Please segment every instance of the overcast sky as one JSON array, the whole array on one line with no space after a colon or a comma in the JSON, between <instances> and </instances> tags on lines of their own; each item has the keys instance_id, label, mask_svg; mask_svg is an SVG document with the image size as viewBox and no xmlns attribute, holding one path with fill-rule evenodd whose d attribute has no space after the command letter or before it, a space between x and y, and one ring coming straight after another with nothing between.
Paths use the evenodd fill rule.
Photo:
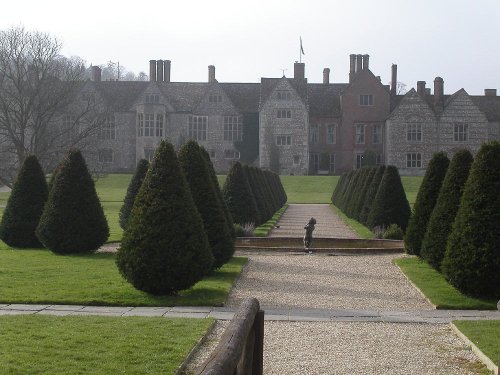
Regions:
<instances>
[{"instance_id":1,"label":"overcast sky","mask_svg":"<svg viewBox=\"0 0 500 375\"><path fill-rule=\"evenodd\" d=\"M398 64L398 80L406 84L408 88L415 87L417 80L424 80L430 88L436 76L441 76L445 83L445 93L452 93L462 88L475 95L483 94L485 88L500 88L500 0L343 0L242 1L234 0L190 0L108 1L11 0L3 2L0 13L0 29L21 25L29 29L51 33L63 42L63 54L80 56L90 64L104 64L109 60L118 61L129 70L149 72L149 59L168 59L172 61L171 81L207 81L207 65L216 65L216 77L219 82L258 82L261 77L281 77L283 68L287 77L293 77L293 62L299 59L299 37L302 36L308 82L321 82L323 67L331 68L330 82L348 82L349 54L370 54L370 70L387 84L390 80L391 63Z\"/></svg>"}]
</instances>

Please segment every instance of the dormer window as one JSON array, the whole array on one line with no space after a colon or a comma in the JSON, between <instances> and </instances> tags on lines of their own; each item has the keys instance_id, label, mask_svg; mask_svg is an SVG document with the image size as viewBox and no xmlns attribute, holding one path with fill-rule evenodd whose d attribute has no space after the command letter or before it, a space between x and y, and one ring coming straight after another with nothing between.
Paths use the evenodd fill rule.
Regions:
<instances>
[{"instance_id":1,"label":"dormer window","mask_svg":"<svg viewBox=\"0 0 500 375\"><path fill-rule=\"evenodd\" d=\"M212 103L221 103L222 101L222 96L220 95L209 95L209 102Z\"/></svg>"},{"instance_id":2,"label":"dormer window","mask_svg":"<svg viewBox=\"0 0 500 375\"><path fill-rule=\"evenodd\" d=\"M146 103L159 103L159 95L157 94L146 94L145 99Z\"/></svg>"},{"instance_id":3,"label":"dormer window","mask_svg":"<svg viewBox=\"0 0 500 375\"><path fill-rule=\"evenodd\" d=\"M373 106L374 102L374 98L373 95L369 94L371 95L360 95L359 100L360 107L361 106Z\"/></svg>"},{"instance_id":4,"label":"dormer window","mask_svg":"<svg viewBox=\"0 0 500 375\"><path fill-rule=\"evenodd\" d=\"M289 100L291 99L291 95L290 91L277 91L277 99L280 100Z\"/></svg>"},{"instance_id":5,"label":"dormer window","mask_svg":"<svg viewBox=\"0 0 500 375\"><path fill-rule=\"evenodd\" d=\"M284 118L290 119L291 117L291 110L279 109L277 112L277 118L281 118L286 119Z\"/></svg>"}]
</instances>

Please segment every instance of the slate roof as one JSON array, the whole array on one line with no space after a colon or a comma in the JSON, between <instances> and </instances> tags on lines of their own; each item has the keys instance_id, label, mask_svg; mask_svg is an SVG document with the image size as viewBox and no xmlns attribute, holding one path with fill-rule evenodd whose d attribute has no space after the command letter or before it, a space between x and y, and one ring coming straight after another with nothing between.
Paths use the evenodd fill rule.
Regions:
<instances>
[{"instance_id":1,"label":"slate roof","mask_svg":"<svg viewBox=\"0 0 500 375\"><path fill-rule=\"evenodd\" d=\"M500 96L471 96L472 101L476 104L481 111L485 113L486 116L489 121L500 121Z\"/></svg>"},{"instance_id":2,"label":"slate roof","mask_svg":"<svg viewBox=\"0 0 500 375\"><path fill-rule=\"evenodd\" d=\"M115 111L129 111L137 98L148 86L150 82L136 81L102 81L100 82L93 82L94 86L105 102L109 107Z\"/></svg>"},{"instance_id":3,"label":"slate roof","mask_svg":"<svg viewBox=\"0 0 500 375\"><path fill-rule=\"evenodd\" d=\"M261 78L260 89L260 100L259 107L265 103L274 90L278 84L283 78ZM302 79L298 80L289 78L285 78L290 85L292 86L306 106L308 104L308 100L307 96L308 92L307 87L307 79Z\"/></svg>"},{"instance_id":4,"label":"slate roof","mask_svg":"<svg viewBox=\"0 0 500 375\"><path fill-rule=\"evenodd\" d=\"M220 85L224 91L228 96L241 113L250 113L254 112L257 113L259 109L260 88L260 84L256 83L221 83Z\"/></svg>"},{"instance_id":5,"label":"slate roof","mask_svg":"<svg viewBox=\"0 0 500 375\"><path fill-rule=\"evenodd\" d=\"M308 84L308 97L310 114L311 116L326 117L337 117L341 115L340 100L340 96L347 86L349 84Z\"/></svg>"}]
</instances>

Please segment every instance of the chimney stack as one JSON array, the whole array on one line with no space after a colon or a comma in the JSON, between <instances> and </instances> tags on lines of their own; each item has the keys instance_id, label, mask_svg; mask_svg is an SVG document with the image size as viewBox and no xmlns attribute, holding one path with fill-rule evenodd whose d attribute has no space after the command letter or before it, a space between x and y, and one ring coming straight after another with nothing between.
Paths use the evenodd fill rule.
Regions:
<instances>
[{"instance_id":1,"label":"chimney stack","mask_svg":"<svg viewBox=\"0 0 500 375\"><path fill-rule=\"evenodd\" d=\"M305 64L303 63L295 62L294 65L294 79L305 79Z\"/></svg>"},{"instance_id":2,"label":"chimney stack","mask_svg":"<svg viewBox=\"0 0 500 375\"><path fill-rule=\"evenodd\" d=\"M101 80L101 73L102 71L100 67L98 66L92 66L91 69L91 81L98 82L102 81Z\"/></svg>"},{"instance_id":3,"label":"chimney stack","mask_svg":"<svg viewBox=\"0 0 500 375\"><path fill-rule=\"evenodd\" d=\"M356 73L360 72L362 70L363 66L363 55L359 54L357 55L356 56Z\"/></svg>"},{"instance_id":4,"label":"chimney stack","mask_svg":"<svg viewBox=\"0 0 500 375\"><path fill-rule=\"evenodd\" d=\"M156 60L150 60L150 81L155 81L157 80L156 75Z\"/></svg>"},{"instance_id":5,"label":"chimney stack","mask_svg":"<svg viewBox=\"0 0 500 375\"><path fill-rule=\"evenodd\" d=\"M442 78L440 77L436 77L434 81L434 105L436 109L440 108L441 109L443 108L444 102L444 82Z\"/></svg>"},{"instance_id":6,"label":"chimney stack","mask_svg":"<svg viewBox=\"0 0 500 375\"><path fill-rule=\"evenodd\" d=\"M323 84L329 84L329 80L330 70L329 68L324 68L323 73Z\"/></svg>"},{"instance_id":7,"label":"chimney stack","mask_svg":"<svg viewBox=\"0 0 500 375\"><path fill-rule=\"evenodd\" d=\"M392 64L392 68L391 83L391 95L396 95L397 91L396 92L397 80L397 66L396 64Z\"/></svg>"},{"instance_id":8,"label":"chimney stack","mask_svg":"<svg viewBox=\"0 0 500 375\"><path fill-rule=\"evenodd\" d=\"M164 60L164 72L163 79L164 77L164 82L170 82L171 60Z\"/></svg>"},{"instance_id":9,"label":"chimney stack","mask_svg":"<svg viewBox=\"0 0 500 375\"><path fill-rule=\"evenodd\" d=\"M424 81L417 81L417 93L423 98L425 98L426 94L426 82Z\"/></svg>"},{"instance_id":10,"label":"chimney stack","mask_svg":"<svg viewBox=\"0 0 500 375\"><path fill-rule=\"evenodd\" d=\"M164 61L162 60L157 60L156 64L157 72L157 81L159 82L163 82L164 80Z\"/></svg>"},{"instance_id":11,"label":"chimney stack","mask_svg":"<svg viewBox=\"0 0 500 375\"><path fill-rule=\"evenodd\" d=\"M363 70L368 70L369 68L369 56L370 55L366 54L364 55L363 56Z\"/></svg>"},{"instance_id":12,"label":"chimney stack","mask_svg":"<svg viewBox=\"0 0 500 375\"><path fill-rule=\"evenodd\" d=\"M208 82L211 83L216 82L215 75L215 66L213 65L209 65L208 68Z\"/></svg>"},{"instance_id":13,"label":"chimney stack","mask_svg":"<svg viewBox=\"0 0 500 375\"><path fill-rule=\"evenodd\" d=\"M351 83L354 75L355 73L356 55L354 54L350 54L350 66L349 79L349 83Z\"/></svg>"},{"instance_id":14,"label":"chimney stack","mask_svg":"<svg viewBox=\"0 0 500 375\"><path fill-rule=\"evenodd\" d=\"M484 91L484 95L486 96L490 96L495 97L497 96L497 89L485 89Z\"/></svg>"}]
</instances>

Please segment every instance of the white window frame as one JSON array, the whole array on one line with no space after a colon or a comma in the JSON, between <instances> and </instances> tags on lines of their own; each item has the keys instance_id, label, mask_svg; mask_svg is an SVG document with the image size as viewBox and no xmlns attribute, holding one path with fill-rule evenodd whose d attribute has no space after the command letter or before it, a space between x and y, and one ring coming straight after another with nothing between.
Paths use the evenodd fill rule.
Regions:
<instances>
[{"instance_id":1,"label":"white window frame","mask_svg":"<svg viewBox=\"0 0 500 375\"><path fill-rule=\"evenodd\" d=\"M291 100L291 92L287 90L278 90L277 93L277 99L280 100Z\"/></svg>"},{"instance_id":2,"label":"white window frame","mask_svg":"<svg viewBox=\"0 0 500 375\"><path fill-rule=\"evenodd\" d=\"M98 139L101 140L113 140L116 138L116 134L115 121L114 115L110 115L106 117L104 121L99 128L98 135Z\"/></svg>"},{"instance_id":3,"label":"white window frame","mask_svg":"<svg viewBox=\"0 0 500 375\"><path fill-rule=\"evenodd\" d=\"M291 135L277 135L276 138L276 145L279 146L290 146L292 142L291 139Z\"/></svg>"},{"instance_id":4,"label":"white window frame","mask_svg":"<svg viewBox=\"0 0 500 375\"><path fill-rule=\"evenodd\" d=\"M373 94L361 94L359 97L359 105L362 106L373 106L374 104L374 98Z\"/></svg>"},{"instance_id":5,"label":"white window frame","mask_svg":"<svg viewBox=\"0 0 500 375\"><path fill-rule=\"evenodd\" d=\"M453 136L454 142L461 143L467 142L469 138L468 133L468 124L454 124L454 134Z\"/></svg>"},{"instance_id":6,"label":"white window frame","mask_svg":"<svg viewBox=\"0 0 500 375\"><path fill-rule=\"evenodd\" d=\"M362 168L363 164L363 158L364 154L362 153L356 153L355 156L355 169L359 169Z\"/></svg>"},{"instance_id":7,"label":"white window frame","mask_svg":"<svg viewBox=\"0 0 500 375\"><path fill-rule=\"evenodd\" d=\"M375 144L381 144L382 142L382 125L380 124L374 124L372 130L372 143Z\"/></svg>"},{"instance_id":8,"label":"white window frame","mask_svg":"<svg viewBox=\"0 0 500 375\"><path fill-rule=\"evenodd\" d=\"M407 142L411 142L413 143L418 142L422 142L423 137L422 134L422 124L420 123L410 123L406 125L406 138Z\"/></svg>"},{"instance_id":9,"label":"white window frame","mask_svg":"<svg viewBox=\"0 0 500 375\"><path fill-rule=\"evenodd\" d=\"M335 173L335 154L333 153L334 154L329 154L329 172L331 173Z\"/></svg>"},{"instance_id":10,"label":"white window frame","mask_svg":"<svg viewBox=\"0 0 500 375\"><path fill-rule=\"evenodd\" d=\"M278 109L277 112L277 118L282 119L290 119L291 117L291 110L287 109Z\"/></svg>"},{"instance_id":11,"label":"white window frame","mask_svg":"<svg viewBox=\"0 0 500 375\"><path fill-rule=\"evenodd\" d=\"M188 137L197 141L207 141L208 123L208 116L190 115L188 119Z\"/></svg>"},{"instance_id":12,"label":"white window frame","mask_svg":"<svg viewBox=\"0 0 500 375\"><path fill-rule=\"evenodd\" d=\"M355 124L355 144L365 144L365 140L366 124Z\"/></svg>"},{"instance_id":13,"label":"white window frame","mask_svg":"<svg viewBox=\"0 0 500 375\"><path fill-rule=\"evenodd\" d=\"M144 159L148 160L150 163L153 160L154 156L156 150L153 148L144 148Z\"/></svg>"},{"instance_id":14,"label":"white window frame","mask_svg":"<svg viewBox=\"0 0 500 375\"><path fill-rule=\"evenodd\" d=\"M225 150L224 151L224 159L231 160L239 160L240 158L240 152L236 150L232 149L227 149Z\"/></svg>"},{"instance_id":15,"label":"white window frame","mask_svg":"<svg viewBox=\"0 0 500 375\"><path fill-rule=\"evenodd\" d=\"M310 143L313 144L317 144L319 141L319 126L317 125L311 125L310 130Z\"/></svg>"},{"instance_id":16,"label":"white window frame","mask_svg":"<svg viewBox=\"0 0 500 375\"><path fill-rule=\"evenodd\" d=\"M417 152L409 152L411 153L406 153L406 168L422 168L422 154Z\"/></svg>"},{"instance_id":17,"label":"white window frame","mask_svg":"<svg viewBox=\"0 0 500 375\"><path fill-rule=\"evenodd\" d=\"M327 126L327 144L336 144L336 131L337 127L336 124L330 124L328 125Z\"/></svg>"},{"instance_id":18,"label":"white window frame","mask_svg":"<svg viewBox=\"0 0 500 375\"><path fill-rule=\"evenodd\" d=\"M242 141L242 122L240 116L224 116L224 141Z\"/></svg>"},{"instance_id":19,"label":"white window frame","mask_svg":"<svg viewBox=\"0 0 500 375\"><path fill-rule=\"evenodd\" d=\"M164 121L164 115L162 114L156 114L155 133L156 137L163 137Z\"/></svg>"}]
</instances>

